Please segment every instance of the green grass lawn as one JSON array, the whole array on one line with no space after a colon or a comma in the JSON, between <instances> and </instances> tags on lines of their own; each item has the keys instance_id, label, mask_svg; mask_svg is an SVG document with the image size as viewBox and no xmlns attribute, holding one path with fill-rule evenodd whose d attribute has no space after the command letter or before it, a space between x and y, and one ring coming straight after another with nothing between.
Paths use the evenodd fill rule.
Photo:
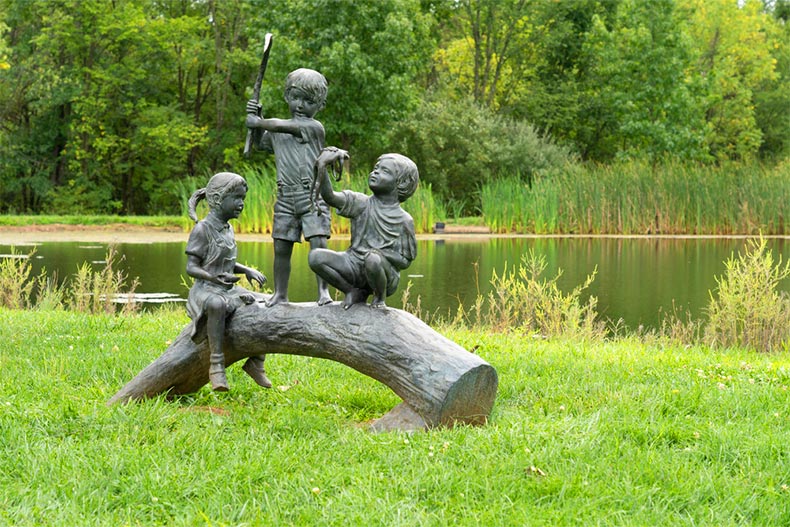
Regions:
<instances>
[{"instance_id":1,"label":"green grass lawn","mask_svg":"<svg viewBox=\"0 0 790 527\"><path fill-rule=\"evenodd\" d=\"M401 433L370 434L363 425L400 402L386 387L340 364L302 357L270 356L266 366L276 388L262 391L235 365L229 368L230 393L216 395L206 387L193 396L107 407L104 402L165 349L188 321L181 310L123 317L50 311L0 311L0 525L205 525L480 526L543 525L790 525L790 355L670 348L628 340L589 344L447 330L446 335L478 353L499 370L500 390L489 425L478 428L443 429L409 435Z\"/></svg>"}]
</instances>

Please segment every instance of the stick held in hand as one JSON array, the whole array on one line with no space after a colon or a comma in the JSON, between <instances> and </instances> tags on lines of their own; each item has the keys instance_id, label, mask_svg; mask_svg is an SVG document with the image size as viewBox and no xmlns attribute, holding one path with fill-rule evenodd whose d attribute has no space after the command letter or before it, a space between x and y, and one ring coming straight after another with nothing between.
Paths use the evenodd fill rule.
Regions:
<instances>
[{"instance_id":1,"label":"stick held in hand","mask_svg":"<svg viewBox=\"0 0 790 527\"><path fill-rule=\"evenodd\" d=\"M273 36L271 33L267 33L264 38L264 47L262 59L253 89L252 99L258 102L260 95L260 91L263 79L268 63L270 53L273 41ZM248 130L245 143L244 152L244 157L249 157L251 150L253 130Z\"/></svg>"}]
</instances>

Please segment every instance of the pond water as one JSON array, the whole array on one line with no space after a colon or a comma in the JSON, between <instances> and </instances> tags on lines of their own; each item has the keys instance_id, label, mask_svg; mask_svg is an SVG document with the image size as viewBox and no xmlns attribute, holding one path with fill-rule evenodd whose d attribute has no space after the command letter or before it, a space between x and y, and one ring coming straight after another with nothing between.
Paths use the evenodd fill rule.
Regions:
<instances>
[{"instance_id":1,"label":"pond water","mask_svg":"<svg viewBox=\"0 0 790 527\"><path fill-rule=\"evenodd\" d=\"M735 252L742 250L746 241L740 238L561 238L527 237L499 238L457 238L419 240L418 257L410 268L403 272L399 292L389 299L390 306L401 307L401 292L411 281L411 302L419 296L423 312L444 314L457 311L458 304L471 305L478 294L489 292L492 273L519 262L529 250L545 257L548 265L545 276L551 279L561 268L562 274L558 282L560 289L567 292L584 283L587 276L597 270L596 278L583 298L594 294L598 299L598 312L605 318L615 321L621 319L630 329L639 326L654 327L660 323L661 314L677 308L690 311L694 316L703 316L709 297L709 291L716 288L716 277L723 274L725 260ZM131 277L139 277L137 292L146 295L167 293L171 300L186 299L187 289L184 285L186 259L184 242L171 243L117 244L117 249L125 258L120 266ZM72 275L84 261L98 269L103 263L108 245L71 242L38 244L33 262L34 274L44 266L49 274L56 270L59 279ZM307 244L297 244L294 251L290 291L290 301L310 301L315 299L315 280L307 265ZM238 241L239 262L258 268L272 280L273 246L271 242ZM786 262L790 248L787 239L769 239L768 244L777 259L780 255ZM349 244L347 240L330 240L330 249L343 250ZM0 254L7 255L11 249L9 245L0 245ZM17 252L27 253L29 248L17 246ZM782 290L790 290L790 284L782 283Z\"/></svg>"}]
</instances>

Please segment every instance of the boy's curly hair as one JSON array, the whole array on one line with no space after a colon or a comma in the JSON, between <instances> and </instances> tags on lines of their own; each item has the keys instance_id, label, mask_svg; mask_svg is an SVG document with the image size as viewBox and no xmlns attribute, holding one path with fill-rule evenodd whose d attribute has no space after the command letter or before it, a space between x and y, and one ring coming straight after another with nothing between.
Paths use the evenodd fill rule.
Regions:
<instances>
[{"instance_id":1,"label":"boy's curly hair","mask_svg":"<svg viewBox=\"0 0 790 527\"><path fill-rule=\"evenodd\" d=\"M381 155L377 160L388 159L392 160L397 171L397 189L399 202L404 202L415 193L419 180L419 175L417 166L411 159L401 154L393 153Z\"/></svg>"},{"instance_id":2,"label":"boy's curly hair","mask_svg":"<svg viewBox=\"0 0 790 527\"><path fill-rule=\"evenodd\" d=\"M297 88L303 90L317 101L323 109L325 104L328 90L328 85L325 77L317 71L305 68L300 68L291 72L287 77L285 83L285 96L287 100L290 89Z\"/></svg>"}]
</instances>

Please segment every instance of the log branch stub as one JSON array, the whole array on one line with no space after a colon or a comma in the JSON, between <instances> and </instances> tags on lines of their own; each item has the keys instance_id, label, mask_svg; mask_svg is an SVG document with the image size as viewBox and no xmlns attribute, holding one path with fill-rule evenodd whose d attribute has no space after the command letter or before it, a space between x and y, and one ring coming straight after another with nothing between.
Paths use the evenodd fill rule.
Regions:
<instances>
[{"instance_id":1,"label":"log branch stub","mask_svg":"<svg viewBox=\"0 0 790 527\"><path fill-rule=\"evenodd\" d=\"M480 358L443 336L409 313L394 308L376 309L360 303L345 311L339 304L320 307L313 303L281 304L268 308L259 302L237 310L227 324L225 346L226 366L250 356L262 354L289 354L327 359L342 363L385 384L403 399L403 403L370 425L376 431L394 429L409 430L459 424L482 425L487 421L495 399L498 382L496 370ZM175 395L195 392L208 382L209 351L205 340L197 345L190 339L191 323L181 333L165 352L111 398L109 404L150 397L165 393Z\"/></svg>"}]
</instances>

